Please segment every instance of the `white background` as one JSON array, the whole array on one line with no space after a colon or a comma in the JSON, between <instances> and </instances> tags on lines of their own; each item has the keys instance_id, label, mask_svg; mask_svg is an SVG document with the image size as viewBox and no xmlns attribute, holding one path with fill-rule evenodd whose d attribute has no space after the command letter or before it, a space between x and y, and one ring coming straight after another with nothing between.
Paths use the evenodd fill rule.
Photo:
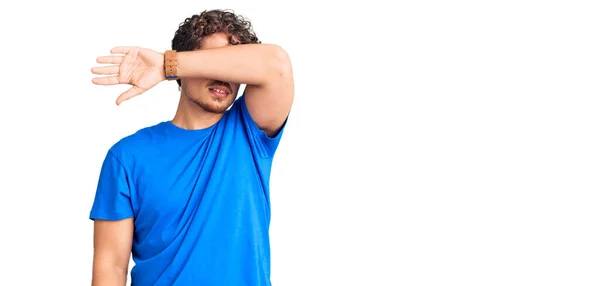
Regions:
<instances>
[{"instance_id":1,"label":"white background","mask_svg":"<svg viewBox=\"0 0 600 286\"><path fill-rule=\"evenodd\" d=\"M205 9L230 8L250 18L262 42L282 45L292 57L296 82L296 100L272 172L272 280L275 286L338 285L577 285L600 285L600 55L600 9L591 1L411 1L382 3L375 1L337 5L327 1L116 1L38 2L14 1L2 5L0 18L2 33L0 129L0 285L90 285L93 224L88 218L101 163L109 147L117 140L141 128L172 117L179 97L175 82L166 82L117 108L113 101L127 86L107 87L93 86L91 70L97 56L106 55L114 45L137 45L161 51L169 49L172 36L181 20Z\"/></svg>"}]
</instances>

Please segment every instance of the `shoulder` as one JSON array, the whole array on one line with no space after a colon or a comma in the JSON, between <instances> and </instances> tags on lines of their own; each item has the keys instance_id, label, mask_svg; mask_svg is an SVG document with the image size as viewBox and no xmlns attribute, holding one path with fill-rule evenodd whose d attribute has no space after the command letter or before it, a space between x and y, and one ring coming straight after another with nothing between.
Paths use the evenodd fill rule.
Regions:
<instances>
[{"instance_id":1,"label":"shoulder","mask_svg":"<svg viewBox=\"0 0 600 286\"><path fill-rule=\"evenodd\" d=\"M124 160L126 161L132 157L140 147L146 146L147 144L161 134L164 127L165 122L161 122L150 126L144 127L139 129L132 133L120 139L111 146L108 151L109 155L113 156L122 161Z\"/></svg>"},{"instance_id":2,"label":"shoulder","mask_svg":"<svg viewBox=\"0 0 600 286\"><path fill-rule=\"evenodd\" d=\"M263 130L259 127L250 114L246 102L246 97L245 93L238 97L228 112L228 122L235 127L234 130L244 130L241 132L236 132L238 139L248 141L253 151L260 155L261 157L272 158L282 137L283 131L286 124L284 123L277 133L275 133L270 136Z\"/></svg>"}]
</instances>

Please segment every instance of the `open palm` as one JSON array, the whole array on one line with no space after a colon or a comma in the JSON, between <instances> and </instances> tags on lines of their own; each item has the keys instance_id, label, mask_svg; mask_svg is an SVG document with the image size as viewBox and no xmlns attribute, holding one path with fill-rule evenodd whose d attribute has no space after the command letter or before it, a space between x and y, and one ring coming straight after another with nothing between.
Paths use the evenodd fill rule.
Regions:
<instances>
[{"instance_id":1,"label":"open palm","mask_svg":"<svg viewBox=\"0 0 600 286\"><path fill-rule=\"evenodd\" d=\"M112 56L102 56L97 58L97 62L101 64L111 64L113 65L92 68L92 73L99 75L104 75L104 77L96 77L92 79L93 83L99 85L107 85L128 84L133 86L123 93L117 98L116 103L120 104L124 101L141 94L159 83L165 79L164 66L164 55L158 52L148 49L137 47L116 47L111 50Z\"/></svg>"}]
</instances>

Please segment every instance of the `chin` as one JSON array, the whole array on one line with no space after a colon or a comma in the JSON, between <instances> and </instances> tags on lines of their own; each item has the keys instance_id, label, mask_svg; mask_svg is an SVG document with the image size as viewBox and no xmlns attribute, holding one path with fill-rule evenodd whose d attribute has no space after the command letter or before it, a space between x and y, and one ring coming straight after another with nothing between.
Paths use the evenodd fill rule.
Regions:
<instances>
[{"instance_id":1,"label":"chin","mask_svg":"<svg viewBox=\"0 0 600 286\"><path fill-rule=\"evenodd\" d=\"M224 98L220 98L208 97L203 99L195 98L190 98L191 101L204 110L211 113L220 114L224 113L233 103L235 98L232 94Z\"/></svg>"},{"instance_id":2,"label":"chin","mask_svg":"<svg viewBox=\"0 0 600 286\"><path fill-rule=\"evenodd\" d=\"M227 96L221 97L215 96L210 92L189 89L187 85L184 85L182 89L183 93L188 100L205 111L216 114L221 114L225 112L234 102L236 97L234 92L230 92Z\"/></svg>"}]
</instances>

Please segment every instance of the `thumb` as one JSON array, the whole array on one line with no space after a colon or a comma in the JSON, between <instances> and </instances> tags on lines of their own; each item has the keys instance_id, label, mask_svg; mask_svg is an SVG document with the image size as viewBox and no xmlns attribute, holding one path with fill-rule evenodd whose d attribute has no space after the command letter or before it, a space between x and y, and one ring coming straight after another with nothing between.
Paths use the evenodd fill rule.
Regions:
<instances>
[{"instance_id":1,"label":"thumb","mask_svg":"<svg viewBox=\"0 0 600 286\"><path fill-rule=\"evenodd\" d=\"M117 105L119 105L123 102L136 96L146 91L146 90L136 86L134 86L129 89L121 94L117 99L116 102Z\"/></svg>"}]
</instances>

